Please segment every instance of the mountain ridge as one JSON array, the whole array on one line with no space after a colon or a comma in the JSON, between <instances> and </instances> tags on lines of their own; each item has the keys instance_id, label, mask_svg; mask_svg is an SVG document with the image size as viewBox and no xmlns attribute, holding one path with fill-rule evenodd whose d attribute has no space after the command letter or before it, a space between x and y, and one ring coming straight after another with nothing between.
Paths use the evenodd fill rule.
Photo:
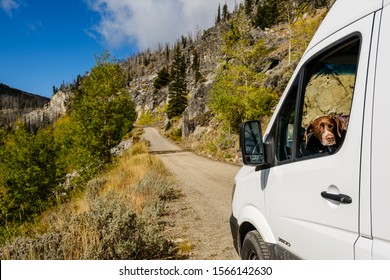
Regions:
<instances>
[{"instance_id":1,"label":"mountain ridge","mask_svg":"<svg viewBox=\"0 0 390 280\"><path fill-rule=\"evenodd\" d=\"M8 126L13 122L20 118L25 114L29 113L39 108L43 108L45 104L49 103L50 98L44 97L36 94L30 93L14 88L0 82L0 126Z\"/></svg>"}]
</instances>

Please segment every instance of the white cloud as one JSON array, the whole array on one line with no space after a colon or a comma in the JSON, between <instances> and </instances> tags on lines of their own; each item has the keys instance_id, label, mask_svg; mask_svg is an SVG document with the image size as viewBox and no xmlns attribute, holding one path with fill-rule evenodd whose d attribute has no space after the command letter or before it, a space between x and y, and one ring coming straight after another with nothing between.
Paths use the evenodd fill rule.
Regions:
<instances>
[{"instance_id":1,"label":"white cloud","mask_svg":"<svg viewBox=\"0 0 390 280\"><path fill-rule=\"evenodd\" d=\"M2 9L11 17L14 10L17 10L20 6L20 5L17 1L13 0L0 0L0 8Z\"/></svg>"},{"instance_id":2,"label":"white cloud","mask_svg":"<svg viewBox=\"0 0 390 280\"><path fill-rule=\"evenodd\" d=\"M136 44L139 49L154 48L160 43L172 43L182 35L186 35L199 29L207 29L213 25L217 14L218 4L221 3L221 10L223 4L226 2L231 12L237 3L243 2L240 0L85 0L91 10L100 14L100 21L97 25L93 27L93 31L98 34L109 47L114 48L119 48L125 45Z\"/></svg>"},{"instance_id":3,"label":"white cloud","mask_svg":"<svg viewBox=\"0 0 390 280\"><path fill-rule=\"evenodd\" d=\"M40 20L36 20L38 21L28 23L27 26L28 30L32 33L36 33L37 32L44 27L41 21Z\"/></svg>"}]
</instances>

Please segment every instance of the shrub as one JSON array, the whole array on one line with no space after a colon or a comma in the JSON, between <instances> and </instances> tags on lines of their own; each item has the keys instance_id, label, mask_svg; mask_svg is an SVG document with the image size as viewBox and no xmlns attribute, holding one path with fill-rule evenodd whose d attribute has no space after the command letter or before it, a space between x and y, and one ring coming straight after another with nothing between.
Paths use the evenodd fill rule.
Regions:
<instances>
[{"instance_id":1,"label":"shrub","mask_svg":"<svg viewBox=\"0 0 390 280\"><path fill-rule=\"evenodd\" d=\"M226 67L218 74L216 82L212 90L209 102L209 106L218 117L228 124L230 129L234 131L238 131L239 124L245 120L254 119L261 120L263 116L270 115L272 108L276 105L278 97L272 90L259 86L263 78L263 76L242 65Z\"/></svg>"},{"instance_id":2,"label":"shrub","mask_svg":"<svg viewBox=\"0 0 390 280\"><path fill-rule=\"evenodd\" d=\"M55 149L52 132L48 130L38 130L36 135L31 134L27 131L22 123L18 123L13 131L6 136L5 141L0 152L0 227L8 223L19 222L29 219L39 214L50 206L54 204L55 200L56 187L60 184L65 174L57 165L57 150Z\"/></svg>"},{"instance_id":3,"label":"shrub","mask_svg":"<svg viewBox=\"0 0 390 280\"><path fill-rule=\"evenodd\" d=\"M89 154L93 161L98 159L104 162L109 162L111 158L110 149L118 144L122 140L123 136L131 130L136 117L135 105L130 95L124 89L126 82L125 76L122 71L119 65L111 61L110 56L104 52L102 57L98 57L96 65L92 70L90 75L83 79L81 86L72 101L72 112L71 116L75 123L77 145L83 148Z\"/></svg>"},{"instance_id":4,"label":"shrub","mask_svg":"<svg viewBox=\"0 0 390 280\"><path fill-rule=\"evenodd\" d=\"M152 113L149 111L143 111L140 116L138 120L138 124L143 125L152 125L155 121L155 120Z\"/></svg>"},{"instance_id":5,"label":"shrub","mask_svg":"<svg viewBox=\"0 0 390 280\"><path fill-rule=\"evenodd\" d=\"M172 253L172 244L161 235L159 228L146 222L143 218L137 216L118 195L111 193L103 197L94 199L90 205L90 210L79 215L73 214L67 218L67 224L59 231L41 235L34 238L20 237L3 247L1 251L1 259L48 259L52 260L75 259L113 260L126 259L160 259L165 258Z\"/></svg>"},{"instance_id":6,"label":"shrub","mask_svg":"<svg viewBox=\"0 0 390 280\"><path fill-rule=\"evenodd\" d=\"M141 154L144 154L148 152L148 148L144 142L139 142L135 144L134 144L131 149L130 151L130 155L133 156Z\"/></svg>"},{"instance_id":7,"label":"shrub","mask_svg":"<svg viewBox=\"0 0 390 280\"><path fill-rule=\"evenodd\" d=\"M146 146L142 143L138 143L123 155L121 159L107 172L89 182L84 196L77 201L70 202L50 211L43 216L38 228L34 229L35 233L44 232L35 236L17 237L12 241L8 241L0 250L1 259L159 259L172 258L176 249L175 245L165 238L163 234L164 225L160 222L161 216L165 214L167 201L175 198L174 182L163 164L158 158L146 153L141 153L137 150L144 150Z\"/></svg>"}]
</instances>

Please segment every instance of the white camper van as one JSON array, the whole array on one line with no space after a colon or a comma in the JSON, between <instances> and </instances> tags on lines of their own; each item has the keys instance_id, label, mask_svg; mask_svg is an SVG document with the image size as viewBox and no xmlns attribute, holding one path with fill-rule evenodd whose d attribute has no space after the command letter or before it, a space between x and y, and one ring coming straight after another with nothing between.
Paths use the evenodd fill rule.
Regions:
<instances>
[{"instance_id":1,"label":"white camper van","mask_svg":"<svg viewBox=\"0 0 390 280\"><path fill-rule=\"evenodd\" d=\"M263 136L259 122L252 121L241 124L240 130L241 150L244 165L236 176L232 202L232 215L230 221L234 246L242 259L390 259L390 123L390 0L337 0L324 20L302 58L285 91Z\"/></svg>"}]
</instances>

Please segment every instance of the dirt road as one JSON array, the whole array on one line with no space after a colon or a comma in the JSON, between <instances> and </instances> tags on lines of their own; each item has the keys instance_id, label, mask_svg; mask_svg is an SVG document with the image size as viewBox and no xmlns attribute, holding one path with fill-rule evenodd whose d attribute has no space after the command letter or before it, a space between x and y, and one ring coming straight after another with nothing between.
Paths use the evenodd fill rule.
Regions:
<instances>
[{"instance_id":1,"label":"dirt road","mask_svg":"<svg viewBox=\"0 0 390 280\"><path fill-rule=\"evenodd\" d=\"M182 239L182 242L188 242L188 247L192 248L190 255L190 259L204 260L209 259L217 259L221 260L234 259L239 259L233 247L229 224L230 209L233 181L235 175L239 169L239 167L203 158L190 152L184 151L160 135L157 129L153 128L145 128L144 138L151 142L150 151L156 153L170 171L178 180L180 189L183 194L180 198L170 203L170 217L172 221L169 234L173 237Z\"/></svg>"}]
</instances>

